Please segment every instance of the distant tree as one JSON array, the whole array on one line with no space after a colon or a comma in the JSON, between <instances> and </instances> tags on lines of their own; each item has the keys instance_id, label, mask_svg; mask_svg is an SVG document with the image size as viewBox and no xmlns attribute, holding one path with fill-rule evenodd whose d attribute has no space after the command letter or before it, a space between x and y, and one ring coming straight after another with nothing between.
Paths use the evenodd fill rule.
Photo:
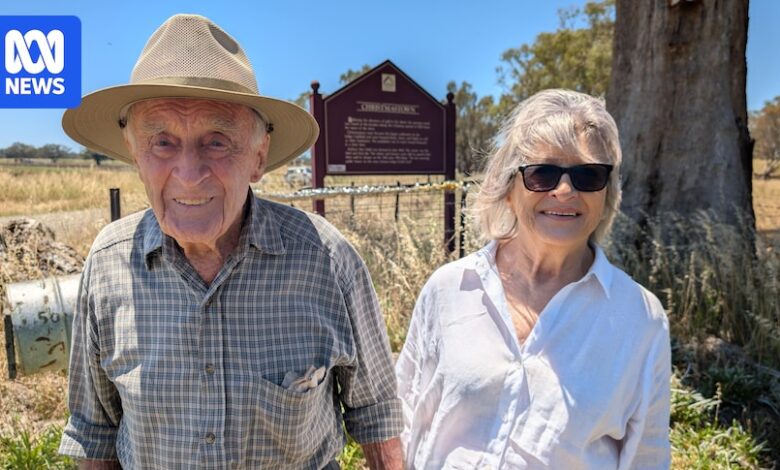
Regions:
<instances>
[{"instance_id":1,"label":"distant tree","mask_svg":"<svg viewBox=\"0 0 780 470\"><path fill-rule=\"evenodd\" d=\"M373 68L365 63L359 70L355 70L349 69L345 72L340 75L339 81L342 86L347 84L359 77Z\"/></svg>"},{"instance_id":2,"label":"distant tree","mask_svg":"<svg viewBox=\"0 0 780 470\"><path fill-rule=\"evenodd\" d=\"M497 129L496 118L495 114L496 110L493 97L489 95L480 99L472 89L472 85L464 81L458 87L455 81L450 81L447 86L447 91L453 93L457 112L456 133L456 165L459 172L468 175L472 175L480 170L482 158L488 152Z\"/></svg>"},{"instance_id":3,"label":"distant tree","mask_svg":"<svg viewBox=\"0 0 780 470\"><path fill-rule=\"evenodd\" d=\"M758 175L763 178L767 178L780 169L780 95L772 100L765 103L765 106L759 111L751 114L749 122L750 133L755 140L754 158L764 160L765 164L762 171Z\"/></svg>"},{"instance_id":4,"label":"distant tree","mask_svg":"<svg viewBox=\"0 0 780 470\"><path fill-rule=\"evenodd\" d=\"M309 102L311 95L311 90L307 90L299 94L293 101L294 103L308 111L309 109Z\"/></svg>"},{"instance_id":5,"label":"distant tree","mask_svg":"<svg viewBox=\"0 0 780 470\"><path fill-rule=\"evenodd\" d=\"M339 75L339 83L343 86L373 68L368 65L363 65L360 70L354 70L350 69ZM309 102L311 95L311 88L299 94L293 101L296 104L307 110L309 109Z\"/></svg>"},{"instance_id":6,"label":"distant tree","mask_svg":"<svg viewBox=\"0 0 780 470\"><path fill-rule=\"evenodd\" d=\"M540 33L532 44L524 44L519 47L506 50L501 57L503 64L497 68L499 83L503 85L506 91L501 97L499 105L501 113L505 113L516 104L537 92L549 88L568 88L596 96L602 96L606 93L609 83L612 58L612 41L614 28L615 0L590 1L581 9L559 10L560 25L557 31L549 33Z\"/></svg>"},{"instance_id":7,"label":"distant tree","mask_svg":"<svg viewBox=\"0 0 780 470\"><path fill-rule=\"evenodd\" d=\"M82 148L82 150L80 153L81 158L86 159L91 159L95 162L96 166L100 166L102 162L109 159L109 157L104 155L97 152L94 152L86 148Z\"/></svg>"},{"instance_id":8,"label":"distant tree","mask_svg":"<svg viewBox=\"0 0 780 470\"><path fill-rule=\"evenodd\" d=\"M70 150L66 147L62 145L58 144L47 144L37 149L37 153L40 158L45 158L49 159L53 162L63 158L67 158L71 155Z\"/></svg>"},{"instance_id":9,"label":"distant tree","mask_svg":"<svg viewBox=\"0 0 780 470\"><path fill-rule=\"evenodd\" d=\"M20 159L30 159L38 157L38 149L31 145L25 144L20 142L16 142L2 150L3 156L7 158Z\"/></svg>"}]
</instances>

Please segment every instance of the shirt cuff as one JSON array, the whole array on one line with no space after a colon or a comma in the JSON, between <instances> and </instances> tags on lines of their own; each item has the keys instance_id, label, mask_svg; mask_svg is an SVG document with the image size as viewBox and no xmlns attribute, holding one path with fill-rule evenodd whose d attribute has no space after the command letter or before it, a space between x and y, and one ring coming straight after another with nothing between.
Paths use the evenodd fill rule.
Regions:
<instances>
[{"instance_id":1,"label":"shirt cuff","mask_svg":"<svg viewBox=\"0 0 780 470\"><path fill-rule=\"evenodd\" d=\"M104 460L117 460L116 445L116 441L117 429L113 427L103 427L91 425L78 420L71 416L63 432L59 450L60 454L79 459Z\"/></svg>"},{"instance_id":2,"label":"shirt cuff","mask_svg":"<svg viewBox=\"0 0 780 470\"><path fill-rule=\"evenodd\" d=\"M348 409L344 414L344 420L347 432L358 444L365 444L385 441L399 436L403 428L403 420L400 399L394 398L389 400L365 407Z\"/></svg>"}]
</instances>

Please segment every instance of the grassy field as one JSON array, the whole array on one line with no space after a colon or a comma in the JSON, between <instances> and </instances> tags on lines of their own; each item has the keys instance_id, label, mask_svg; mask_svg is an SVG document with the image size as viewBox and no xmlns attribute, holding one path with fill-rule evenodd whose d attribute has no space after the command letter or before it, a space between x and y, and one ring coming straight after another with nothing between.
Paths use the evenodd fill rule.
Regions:
<instances>
[{"instance_id":1,"label":"grassy field","mask_svg":"<svg viewBox=\"0 0 780 470\"><path fill-rule=\"evenodd\" d=\"M611 259L659 296L667 308L672 326L674 367L671 436L673 447L673 469L772 468L780 463L780 327L780 195L780 179L754 180L754 205L761 242L757 254L747 248L732 228L720 226L701 214L688 220L651 224L652 249L642 252L616 241L605 245ZM402 345L415 296L433 269L447 261L441 249L441 217L429 217L427 210L441 203L441 196L404 196L399 223L392 223L394 197L359 199L352 217L349 198L326 202L334 211L331 220L347 235L367 262L382 304L392 347L397 351ZM98 230L108 221L108 187L121 187L124 214L146 207L144 189L132 171L120 169L0 167L0 216L26 215L51 220L57 237L84 255ZM0 377L0 468L73 468L73 463L55 456L60 430L66 419L64 372L22 378L13 382ZM0 294L4 283L36 277L38 265L26 256L7 257L0 265ZM289 192L281 170L267 175L258 187L267 193ZM348 446L341 459L344 468L355 469L364 466L358 447ZM675 233L696 234L697 245L682 247L674 242ZM612 240L617 240L635 229L628 220L620 219ZM357 184L396 182L397 178L374 178L369 182L357 179ZM79 210L59 219L48 213ZM0 373L4 374L6 364L4 353L0 354ZM473 234L466 239L470 249L478 246ZM350 185L349 179L340 179L331 184ZM401 183L411 182L411 176L401 179ZM295 205L308 209L308 202Z\"/></svg>"}]
</instances>

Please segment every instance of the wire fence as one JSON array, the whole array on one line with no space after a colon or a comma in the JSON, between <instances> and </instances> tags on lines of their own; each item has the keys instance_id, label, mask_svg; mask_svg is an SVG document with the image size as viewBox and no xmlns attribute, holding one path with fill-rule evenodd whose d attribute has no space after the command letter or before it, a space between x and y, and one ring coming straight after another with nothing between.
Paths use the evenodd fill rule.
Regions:
<instances>
[{"instance_id":1,"label":"wire fence","mask_svg":"<svg viewBox=\"0 0 780 470\"><path fill-rule=\"evenodd\" d=\"M466 212L469 201L469 194L475 194L476 181L444 181L438 182L403 184L399 182L391 184L335 186L319 189L302 189L292 193L276 193L255 189L255 193L260 197L287 204L306 211L313 211L313 201L318 200L325 201L325 217L338 228L354 227L356 221L367 222L390 229L392 224L402 223L408 228L418 228L422 236L430 237L432 231L441 234L439 239L444 247L460 256L480 246L479 237L467 221ZM774 245L780 242L780 206L775 199L765 197L753 201L756 218L756 228L759 237L765 245ZM116 220L121 214L118 189L112 188L110 192L111 219ZM451 231L447 231L445 216L447 212L446 194L452 195L450 202ZM761 194L768 195L772 192L765 189Z\"/></svg>"},{"instance_id":2,"label":"wire fence","mask_svg":"<svg viewBox=\"0 0 780 470\"><path fill-rule=\"evenodd\" d=\"M419 229L421 235L429 236L432 230L439 233L443 248L448 245L461 256L474 241L473 236L466 223L465 212L469 190L474 188L474 182L445 181L441 183L427 183L361 186L354 185L319 189L306 189L290 194L275 194L256 191L258 196L284 203L303 210L313 211L313 200L325 200L325 217L338 228L342 228L352 223L356 219L368 220L376 224L382 224L391 230L393 224L403 223L412 229ZM445 194L452 194L454 232L447 234L445 220Z\"/></svg>"}]
</instances>

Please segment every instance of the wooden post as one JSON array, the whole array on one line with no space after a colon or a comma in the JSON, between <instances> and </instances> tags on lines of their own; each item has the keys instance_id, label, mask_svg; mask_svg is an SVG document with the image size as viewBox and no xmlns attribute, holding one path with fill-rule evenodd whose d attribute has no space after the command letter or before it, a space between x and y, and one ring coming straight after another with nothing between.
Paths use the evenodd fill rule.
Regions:
<instances>
[{"instance_id":1,"label":"wooden post","mask_svg":"<svg viewBox=\"0 0 780 470\"><path fill-rule=\"evenodd\" d=\"M400 195L400 191L396 192L395 199L395 211L394 218L396 223L398 222L399 218L399 213ZM399 189L401 184L400 181L397 181L397 186Z\"/></svg>"},{"instance_id":2,"label":"wooden post","mask_svg":"<svg viewBox=\"0 0 780 470\"><path fill-rule=\"evenodd\" d=\"M120 188L110 188L110 204L111 222L115 221L121 218L121 211L120 192Z\"/></svg>"},{"instance_id":3,"label":"wooden post","mask_svg":"<svg viewBox=\"0 0 780 470\"><path fill-rule=\"evenodd\" d=\"M7 360L8 372L8 378L11 380L15 379L17 375L17 369L15 347L15 342L13 332L13 324L11 315L3 315L5 338Z\"/></svg>"},{"instance_id":4,"label":"wooden post","mask_svg":"<svg viewBox=\"0 0 780 470\"><path fill-rule=\"evenodd\" d=\"M312 156L311 160L312 170L312 188L317 189L324 188L324 179L326 171L325 150L325 140L324 136L325 132L324 111L324 107L322 95L318 92L320 85L316 80L311 83L312 93L310 99L310 111L320 127L320 134L312 149ZM325 204L323 199L313 199L313 210L321 216L325 217Z\"/></svg>"},{"instance_id":5,"label":"wooden post","mask_svg":"<svg viewBox=\"0 0 780 470\"><path fill-rule=\"evenodd\" d=\"M445 180L451 181L455 181L455 169L456 165L455 156L455 141L456 135L455 131L456 121L456 106L454 102L454 93L447 93L447 103L445 107ZM456 215L455 206L455 195L453 191L445 191L444 196L444 241L448 254L454 253L455 248L455 219Z\"/></svg>"},{"instance_id":6,"label":"wooden post","mask_svg":"<svg viewBox=\"0 0 780 470\"><path fill-rule=\"evenodd\" d=\"M355 203L354 188L355 184L353 180L350 184L350 185L353 190L353 191L350 195L350 204L351 214L354 218L355 212Z\"/></svg>"}]
</instances>

